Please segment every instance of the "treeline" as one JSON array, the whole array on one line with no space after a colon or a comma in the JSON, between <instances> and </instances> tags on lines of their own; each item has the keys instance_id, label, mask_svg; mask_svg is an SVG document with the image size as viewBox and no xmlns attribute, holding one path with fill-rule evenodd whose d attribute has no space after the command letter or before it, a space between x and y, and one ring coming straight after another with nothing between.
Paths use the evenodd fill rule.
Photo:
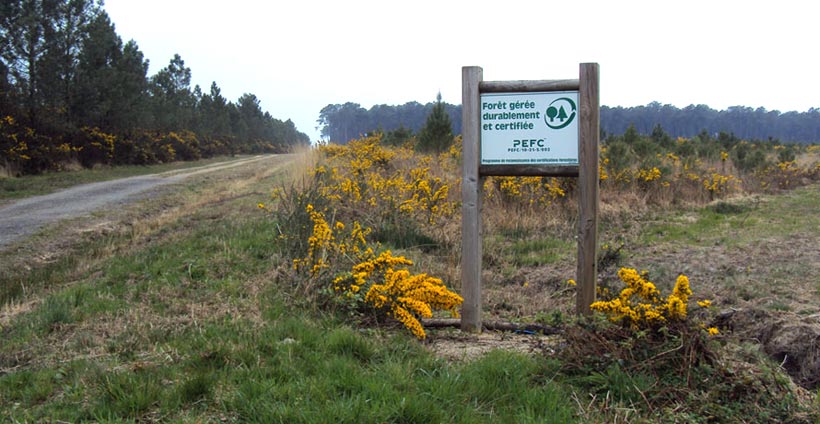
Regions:
<instances>
[{"instance_id":1,"label":"treeline","mask_svg":"<svg viewBox=\"0 0 820 424\"><path fill-rule=\"evenodd\" d=\"M649 135L658 124L668 133L674 137L692 137L705 131L713 135L723 132L745 140L776 140L806 144L820 142L820 109L812 108L805 112L789 112L769 111L761 107L756 109L740 106L734 106L724 110L714 110L705 105L692 105L682 108L653 102L645 106L631 107L601 107L601 128L608 134L623 134L633 124L640 134Z\"/></svg>"},{"instance_id":2,"label":"treeline","mask_svg":"<svg viewBox=\"0 0 820 424\"><path fill-rule=\"evenodd\" d=\"M603 135L623 134L632 124L640 134L650 135L658 125L672 137L694 137L704 132L713 135L723 132L745 140L777 140L785 142L812 143L820 142L820 109L813 108L806 112L790 112L768 111L763 108L733 107L720 111L712 109L704 105L692 105L681 108L654 102L644 106L630 108L601 106L601 128ZM414 102L398 106L376 105L368 110L355 103L331 104L322 109L318 122L324 139L342 143L378 129L387 132L398 131L405 134L409 130L416 132L422 127L433 103L424 105ZM454 125L453 132L458 135L461 131L461 106L446 104L446 109Z\"/></svg>"},{"instance_id":3,"label":"treeline","mask_svg":"<svg viewBox=\"0 0 820 424\"><path fill-rule=\"evenodd\" d=\"M417 102L409 102L399 106L381 105L375 105L368 110L356 103L330 104L322 109L318 121L322 137L327 140L344 144L363 135L378 131L393 132L409 135L421 131L436 105L441 104L452 123L452 133L461 134L461 106L448 104L440 101L440 96L436 102L421 104Z\"/></svg>"},{"instance_id":4,"label":"treeline","mask_svg":"<svg viewBox=\"0 0 820 424\"><path fill-rule=\"evenodd\" d=\"M261 109L259 99L253 94L244 94L235 102L227 101L215 81L205 94L199 86L191 87L191 70L179 55L175 55L166 67L148 77L148 62L134 40L123 43L100 0L4 0L0 5L0 164L9 174L27 174L60 169L73 162L88 167L98 164L142 164L194 159L216 155L284 151L296 144L309 144L309 136L298 131L292 121L280 121Z\"/></svg>"}]
</instances>

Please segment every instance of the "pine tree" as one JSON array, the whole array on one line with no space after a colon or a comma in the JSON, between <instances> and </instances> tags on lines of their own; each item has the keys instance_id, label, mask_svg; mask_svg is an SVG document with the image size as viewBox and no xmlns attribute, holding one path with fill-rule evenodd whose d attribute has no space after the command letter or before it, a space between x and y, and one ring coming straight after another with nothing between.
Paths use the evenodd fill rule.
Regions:
<instances>
[{"instance_id":1,"label":"pine tree","mask_svg":"<svg viewBox=\"0 0 820 424\"><path fill-rule=\"evenodd\" d=\"M438 93L435 105L432 110L419 134L419 140L417 148L422 151L431 151L440 152L448 148L453 143L452 125L451 120L445 109L445 105L441 100L441 94Z\"/></svg>"},{"instance_id":2,"label":"pine tree","mask_svg":"<svg viewBox=\"0 0 820 424\"><path fill-rule=\"evenodd\" d=\"M74 119L76 125L103 128L111 131L114 123L112 119L119 111L114 109L121 105L116 103L120 96L120 90L116 75L116 65L122 57L122 42L107 14L103 10L86 28L87 34L80 53L76 71L76 79L74 91L71 100L71 115Z\"/></svg>"}]
</instances>

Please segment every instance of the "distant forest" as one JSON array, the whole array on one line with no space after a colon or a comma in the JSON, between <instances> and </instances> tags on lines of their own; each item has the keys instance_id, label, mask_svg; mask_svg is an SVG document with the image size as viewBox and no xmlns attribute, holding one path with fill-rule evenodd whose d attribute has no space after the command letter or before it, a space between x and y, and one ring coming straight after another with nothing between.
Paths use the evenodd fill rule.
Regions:
<instances>
[{"instance_id":1,"label":"distant forest","mask_svg":"<svg viewBox=\"0 0 820 424\"><path fill-rule=\"evenodd\" d=\"M10 174L27 174L60 169L75 162L88 167L98 164L141 164L195 159L215 155L282 151L295 144L310 144L309 136L298 131L292 121L276 119L261 109L261 102L254 94L245 93L235 103L226 99L215 81L204 93L200 86L191 87L191 70L179 55L174 55L166 66L152 76L147 75L149 64L134 39L123 43L100 0L3 0L0 4L0 170Z\"/></svg>"},{"instance_id":2,"label":"distant forest","mask_svg":"<svg viewBox=\"0 0 820 424\"><path fill-rule=\"evenodd\" d=\"M425 124L436 103L432 102L425 104L410 102L398 106L382 105L375 105L368 110L355 103L348 102L342 105L338 104L329 104L321 110L318 122L321 133L323 139L343 144L362 135L378 131L393 131L401 129L410 130L414 133L418 133ZM461 134L461 106L444 103L445 110L449 116L453 126L453 134Z\"/></svg>"},{"instance_id":3,"label":"distant forest","mask_svg":"<svg viewBox=\"0 0 820 424\"><path fill-rule=\"evenodd\" d=\"M705 131L713 135L723 132L745 140L773 140L806 144L820 142L820 109L813 108L806 112L790 112L768 111L763 108L731 107L726 110L714 110L705 105L691 105L684 108L654 102L645 106L631 107L601 107L601 128L603 137L623 134L630 125L634 126L640 134L649 135L658 124L668 134L674 137L693 137ZM418 132L435 103L420 104L415 101L398 106L376 105L367 110L355 103L331 104L322 109L318 122L323 139L344 143L363 134L379 130L387 132L403 128ZM461 105L447 105L446 109L452 120L454 134L461 134Z\"/></svg>"}]
</instances>

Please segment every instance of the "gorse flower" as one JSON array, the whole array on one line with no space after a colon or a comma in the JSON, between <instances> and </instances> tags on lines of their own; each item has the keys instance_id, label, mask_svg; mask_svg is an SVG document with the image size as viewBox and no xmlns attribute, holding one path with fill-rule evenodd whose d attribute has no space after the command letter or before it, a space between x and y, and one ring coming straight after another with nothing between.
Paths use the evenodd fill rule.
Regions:
<instances>
[{"instance_id":1,"label":"gorse flower","mask_svg":"<svg viewBox=\"0 0 820 424\"><path fill-rule=\"evenodd\" d=\"M653 167L650 169L640 169L638 173L638 179L644 182L649 182L657 180L661 178L661 171L657 167Z\"/></svg>"},{"instance_id":2,"label":"gorse flower","mask_svg":"<svg viewBox=\"0 0 820 424\"><path fill-rule=\"evenodd\" d=\"M602 312L608 315L613 322L621 322L633 328L642 328L653 327L671 321L684 321L687 317L687 306L689 298L692 294L688 277L681 275L677 278L676 283L671 294L664 300L654 283L647 279L648 273L644 271L639 273L636 269L628 268L621 268L618 272L618 276L626 286L620 293L618 297L611 300L594 302L591 306L592 310ZM697 302L703 306L711 304L708 300Z\"/></svg>"},{"instance_id":3,"label":"gorse flower","mask_svg":"<svg viewBox=\"0 0 820 424\"><path fill-rule=\"evenodd\" d=\"M310 278L320 278L335 266L337 270L340 262L352 262L349 271L335 276L330 283L334 293L342 298L351 300L397 320L419 339L427 337L419 319L431 317L434 310L447 311L457 317L457 307L464 301L459 295L447 289L441 280L424 274L412 274L405 268L414 265L412 261L402 256L394 256L388 249L376 255L373 248L369 247L366 238L371 230L356 222L349 226L338 220L331 227L324 212L317 211L311 203L304 207L313 225L305 257L294 259L294 269L298 272L306 272Z\"/></svg>"},{"instance_id":4,"label":"gorse flower","mask_svg":"<svg viewBox=\"0 0 820 424\"><path fill-rule=\"evenodd\" d=\"M308 249L305 257L294 259L293 264L295 271L309 270L310 275L315 276L325 269L329 268L328 257L351 254L355 256L372 254L372 250L367 250L365 237L371 231L362 227L357 221L346 231L346 226L338 220L332 228L326 219L324 213L315 210L312 204L308 204L305 209L308 214L313 225L312 233L308 239Z\"/></svg>"},{"instance_id":5,"label":"gorse flower","mask_svg":"<svg viewBox=\"0 0 820 424\"><path fill-rule=\"evenodd\" d=\"M710 178L703 178L703 186L712 196L729 191L732 189L737 180L733 175L722 175L718 173L712 173Z\"/></svg>"},{"instance_id":6,"label":"gorse flower","mask_svg":"<svg viewBox=\"0 0 820 424\"><path fill-rule=\"evenodd\" d=\"M495 198L497 193L500 199L506 203L516 203L528 206L545 206L549 205L553 202L566 196L566 191L564 187L565 182L556 178L536 177L517 177L508 176L504 177L491 177L486 180L483 187L485 197L490 198Z\"/></svg>"},{"instance_id":7,"label":"gorse flower","mask_svg":"<svg viewBox=\"0 0 820 424\"><path fill-rule=\"evenodd\" d=\"M423 274L412 275L407 269L395 270L391 268L383 268L383 274L382 283L372 284L365 295L365 301L378 310L383 311L400 322L416 336L420 339L426 338L426 334L418 318L430 318L434 309L448 311L454 316L458 316L456 308L464 301L460 296L446 289L440 279Z\"/></svg>"},{"instance_id":8,"label":"gorse flower","mask_svg":"<svg viewBox=\"0 0 820 424\"><path fill-rule=\"evenodd\" d=\"M353 141L345 146L331 145L321 146L320 150L332 164L318 166L314 171L314 175L320 177L322 196L350 208L366 208L374 212L375 216L386 221L395 221L398 215L403 219L411 219L425 226L442 222L456 213L456 202L450 199L450 187L454 184L434 175L429 164L433 162L433 158L425 155L414 156L413 152L403 148L389 149L380 145L380 135ZM417 166L409 169L394 169L393 160L406 160L412 156L415 160Z\"/></svg>"},{"instance_id":9,"label":"gorse flower","mask_svg":"<svg viewBox=\"0 0 820 424\"><path fill-rule=\"evenodd\" d=\"M333 281L333 290L346 294L356 294L362 291L366 292L363 300L366 305L399 321L418 338L423 339L427 335L418 319L431 317L434 310L448 311L454 316L458 316L457 307L464 301L459 295L447 289L441 280L424 274L411 274L409 270L396 267L411 266L413 262L401 256L393 256L390 251L384 251L379 255L355 264L349 272L336 277Z\"/></svg>"}]
</instances>

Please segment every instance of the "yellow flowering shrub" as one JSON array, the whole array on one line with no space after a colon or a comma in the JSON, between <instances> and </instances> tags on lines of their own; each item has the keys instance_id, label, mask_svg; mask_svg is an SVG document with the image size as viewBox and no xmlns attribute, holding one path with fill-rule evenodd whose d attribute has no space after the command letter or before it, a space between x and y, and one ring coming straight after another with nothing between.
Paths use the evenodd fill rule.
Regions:
<instances>
[{"instance_id":1,"label":"yellow flowering shrub","mask_svg":"<svg viewBox=\"0 0 820 424\"><path fill-rule=\"evenodd\" d=\"M725 151L721 151L720 154L720 156L721 162L725 162L727 161L729 157L729 153Z\"/></svg>"},{"instance_id":2,"label":"yellow flowering shrub","mask_svg":"<svg viewBox=\"0 0 820 424\"><path fill-rule=\"evenodd\" d=\"M764 172L767 176L773 185L780 189L788 189L793 188L798 185L800 181L807 173L797 165L796 161L785 161L783 162L778 162L775 167L767 168Z\"/></svg>"},{"instance_id":3,"label":"yellow flowering shrub","mask_svg":"<svg viewBox=\"0 0 820 424\"><path fill-rule=\"evenodd\" d=\"M550 205L555 201L567 197L566 181L552 177L524 177L503 176L487 178L483 186L484 196L489 199L497 198L506 203L512 203L527 206L536 206L541 207Z\"/></svg>"},{"instance_id":4,"label":"yellow flowering shrub","mask_svg":"<svg viewBox=\"0 0 820 424\"><path fill-rule=\"evenodd\" d=\"M339 276L333 282L334 289L351 297L364 291L363 301L368 306L398 321L419 339L424 339L426 335L419 318L431 318L434 310L448 311L454 317L458 316L457 307L464 301L459 295L447 289L442 280L423 274L412 274L406 269L397 269L398 266L411 266L413 262L401 256L396 257L389 251L384 251L378 256L354 265L349 272Z\"/></svg>"},{"instance_id":5,"label":"yellow flowering shrub","mask_svg":"<svg viewBox=\"0 0 820 424\"><path fill-rule=\"evenodd\" d=\"M612 322L620 322L634 329L647 328L653 328L666 323L676 321L681 322L687 319L689 298L692 294L688 277L680 275L677 279L672 293L664 299L654 283L647 279L648 275L646 271L640 272L631 268L621 268L618 272L618 276L625 286L617 297L609 300L593 302L590 309L607 314ZM711 305L710 301L704 300L697 303L702 307L707 307Z\"/></svg>"},{"instance_id":6,"label":"yellow flowering shrub","mask_svg":"<svg viewBox=\"0 0 820 424\"><path fill-rule=\"evenodd\" d=\"M599 177L599 181L603 182L609 178L609 176L607 172L607 168L606 168L610 161L609 158L603 158L603 159L599 161L598 169Z\"/></svg>"},{"instance_id":7,"label":"yellow flowering shrub","mask_svg":"<svg viewBox=\"0 0 820 424\"><path fill-rule=\"evenodd\" d=\"M349 227L338 221L332 226L327 220L324 213L314 209L313 205L308 204L306 210L313 225L313 229L308 241L306 256L293 260L293 267L297 272L307 270L311 276L317 276L322 270L330 268L329 258L350 255L354 258L366 257L373 254L372 249L367 247L366 237L370 232L370 228L364 228L356 221Z\"/></svg>"},{"instance_id":8,"label":"yellow flowering shrub","mask_svg":"<svg viewBox=\"0 0 820 424\"><path fill-rule=\"evenodd\" d=\"M457 316L457 307L464 301L459 295L447 289L442 280L423 274L412 274L405 267L414 265L412 261L402 256L395 256L388 250L376 255L373 248L369 247L366 238L371 231L356 222L349 226L340 221L330 224L324 212L315 210L309 203L305 211L314 225L308 241L306 255L293 261L294 270L304 274L306 278L319 279L323 276L343 268L345 263L350 265L350 270L337 274L332 280L331 287L335 295L374 310L398 321L420 339L426 338L426 334L420 322L420 318L429 318L435 310L449 311L453 316Z\"/></svg>"},{"instance_id":9,"label":"yellow flowering shrub","mask_svg":"<svg viewBox=\"0 0 820 424\"><path fill-rule=\"evenodd\" d=\"M309 234L302 232L301 239L307 238L307 243L294 243L304 255L293 260L293 269L311 283L303 284L315 293L329 293L335 302L357 309L370 309L399 322L420 339L426 336L419 319L432 316L433 311L442 310L455 314L462 300L459 295L448 290L440 279L423 274L411 274L412 261L402 256L393 256L389 250L377 254L379 247L370 247L367 238L370 234L400 234L410 228L426 232L435 232L456 213L457 203L452 197L450 188L457 183L452 176L458 174L443 167L455 166L460 158L460 151L446 151L435 157L418 154L408 148L383 146L379 135L352 141L346 145L320 145L321 162L311 171L310 195L319 203L301 204L300 214L309 216L309 224L303 222L301 229L310 229ZM274 194L282 199L282 191Z\"/></svg>"},{"instance_id":10,"label":"yellow flowering shrub","mask_svg":"<svg viewBox=\"0 0 820 424\"><path fill-rule=\"evenodd\" d=\"M650 169L639 169L637 177L638 179L644 182L650 182L655 181L660 179L662 175L661 171L657 167L653 167Z\"/></svg>"},{"instance_id":11,"label":"yellow flowering shrub","mask_svg":"<svg viewBox=\"0 0 820 424\"><path fill-rule=\"evenodd\" d=\"M462 157L462 147L463 141L461 135L459 135L454 138L454 142L452 143L447 151L440 153L439 160L443 162L448 160L452 160L456 162L460 161Z\"/></svg>"},{"instance_id":12,"label":"yellow flowering shrub","mask_svg":"<svg viewBox=\"0 0 820 424\"><path fill-rule=\"evenodd\" d=\"M99 128L82 127L76 141L81 146L75 150L79 152L79 158L83 166L90 167L97 163L104 164L110 164L113 159L115 147L117 141L116 136L102 132ZM66 153L71 148L66 142L57 147Z\"/></svg>"},{"instance_id":13,"label":"yellow flowering shrub","mask_svg":"<svg viewBox=\"0 0 820 424\"><path fill-rule=\"evenodd\" d=\"M339 210L346 209L353 215L365 209L376 213L368 214L375 225L409 219L422 226L439 223L454 215L456 211L456 201L451 199L450 188L454 183L445 179L446 175L436 175L431 165L433 158L426 155L416 155L407 148L390 148L382 146L379 135L352 141L344 146L331 144L319 147L327 162L314 169L314 175L321 181L321 195L334 202Z\"/></svg>"},{"instance_id":14,"label":"yellow flowering shrub","mask_svg":"<svg viewBox=\"0 0 820 424\"><path fill-rule=\"evenodd\" d=\"M731 175L723 175L715 172L709 177L703 177L702 181L704 189L708 192L711 198L713 198L717 195L726 193L735 190L739 182L738 179Z\"/></svg>"}]
</instances>

